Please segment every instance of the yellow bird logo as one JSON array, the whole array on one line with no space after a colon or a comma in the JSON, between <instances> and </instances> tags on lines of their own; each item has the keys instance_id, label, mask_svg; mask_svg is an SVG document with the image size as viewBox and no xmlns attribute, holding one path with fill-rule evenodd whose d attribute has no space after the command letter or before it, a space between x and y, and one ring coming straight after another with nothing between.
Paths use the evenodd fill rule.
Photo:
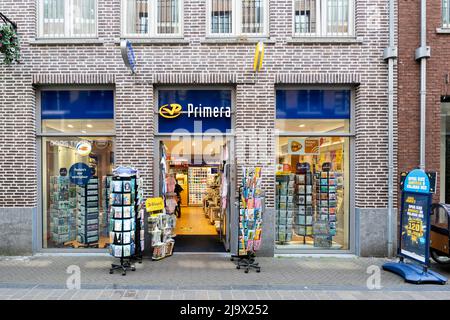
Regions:
<instances>
[{"instance_id":1,"label":"yellow bird logo","mask_svg":"<svg viewBox=\"0 0 450 320\"><path fill-rule=\"evenodd\" d=\"M181 113L182 109L182 106L178 104L166 104L162 106L161 106L159 110L159 113L162 117L170 119L178 117Z\"/></svg>"}]
</instances>

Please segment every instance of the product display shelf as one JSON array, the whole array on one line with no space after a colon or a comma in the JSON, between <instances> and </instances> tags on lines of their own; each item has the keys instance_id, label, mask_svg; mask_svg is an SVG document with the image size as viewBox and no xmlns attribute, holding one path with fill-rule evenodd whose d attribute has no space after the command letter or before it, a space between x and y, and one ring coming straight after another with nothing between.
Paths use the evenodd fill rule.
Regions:
<instances>
[{"instance_id":1,"label":"product display shelf","mask_svg":"<svg viewBox=\"0 0 450 320\"><path fill-rule=\"evenodd\" d=\"M276 201L277 205L276 212L276 230L275 241L280 244L291 241L292 239L293 220L294 204L293 197L294 199L294 179L295 175L291 174L277 174L276 179L277 186L276 187Z\"/></svg>"},{"instance_id":2,"label":"product display shelf","mask_svg":"<svg viewBox=\"0 0 450 320\"><path fill-rule=\"evenodd\" d=\"M110 207L110 188L112 179L112 175L102 176L102 209L100 215L100 236L105 237L109 237L109 233Z\"/></svg>"},{"instance_id":3,"label":"product display shelf","mask_svg":"<svg viewBox=\"0 0 450 320\"><path fill-rule=\"evenodd\" d=\"M264 197L261 188L261 168L257 167L253 169L243 167L243 173L242 184L239 191L239 209L238 239L237 254L232 256L231 260L237 259L236 269L244 268L247 274L252 267L259 273L261 269L259 265L256 261L256 252L260 249L262 238L262 218L264 210Z\"/></svg>"},{"instance_id":4,"label":"product display shelf","mask_svg":"<svg viewBox=\"0 0 450 320\"><path fill-rule=\"evenodd\" d=\"M77 187L77 195L78 193L77 202L78 216L77 220L78 224L78 230L77 241L79 247L98 247L99 239L99 182L98 177L95 176L90 179L86 185L80 186Z\"/></svg>"},{"instance_id":5,"label":"product display shelf","mask_svg":"<svg viewBox=\"0 0 450 320\"><path fill-rule=\"evenodd\" d=\"M311 237L313 234L313 220L314 216L313 203L313 174L309 171L305 171L295 175L295 201L294 232L297 236L303 237L303 243L306 244L306 237Z\"/></svg>"},{"instance_id":6,"label":"product display shelf","mask_svg":"<svg viewBox=\"0 0 450 320\"><path fill-rule=\"evenodd\" d=\"M120 264L111 264L110 274L117 270L122 270L122 275L126 275L127 270L135 271L135 267L132 263L133 259L141 262L144 238L143 231L142 185L142 181L139 177L137 170L126 167L120 167L114 171L114 175L111 182L110 193L110 253L113 257L120 258Z\"/></svg>"},{"instance_id":7,"label":"product display shelf","mask_svg":"<svg viewBox=\"0 0 450 320\"><path fill-rule=\"evenodd\" d=\"M189 197L188 200L190 205L197 206L201 206L203 203L203 199L207 188L207 184L208 174L210 172L210 168L200 167L189 167L188 172L188 193Z\"/></svg>"},{"instance_id":8,"label":"product display shelf","mask_svg":"<svg viewBox=\"0 0 450 320\"><path fill-rule=\"evenodd\" d=\"M209 220L212 225L216 225L216 227L220 227L220 218L221 220L220 213L220 184L219 175L215 175L213 179L209 179L206 195L204 197L204 211L205 215Z\"/></svg>"},{"instance_id":9,"label":"product display shelf","mask_svg":"<svg viewBox=\"0 0 450 320\"><path fill-rule=\"evenodd\" d=\"M50 200L50 240L59 245L65 245L69 242L75 241L77 237L77 201L76 186L70 183L69 177L65 176L51 176L49 180L51 193Z\"/></svg>"},{"instance_id":10,"label":"product display shelf","mask_svg":"<svg viewBox=\"0 0 450 320\"><path fill-rule=\"evenodd\" d=\"M151 240L152 252L152 260L160 260L164 258L168 257L172 255L175 242L176 241L172 238L175 225L175 215L171 214L172 215L166 214L165 209L148 213L148 232Z\"/></svg>"},{"instance_id":11,"label":"product display shelf","mask_svg":"<svg viewBox=\"0 0 450 320\"><path fill-rule=\"evenodd\" d=\"M336 234L336 208L337 204L336 185L336 177L334 172L328 171L318 171L316 175L316 222L314 226L314 247L332 247L332 239Z\"/></svg>"}]
</instances>

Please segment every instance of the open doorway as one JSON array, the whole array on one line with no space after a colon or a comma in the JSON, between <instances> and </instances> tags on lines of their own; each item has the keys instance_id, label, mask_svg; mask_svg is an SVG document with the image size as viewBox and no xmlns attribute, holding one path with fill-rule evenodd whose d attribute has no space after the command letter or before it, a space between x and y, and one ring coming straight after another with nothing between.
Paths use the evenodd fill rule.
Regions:
<instances>
[{"instance_id":1,"label":"open doorway","mask_svg":"<svg viewBox=\"0 0 450 320\"><path fill-rule=\"evenodd\" d=\"M164 180L166 189L174 191L177 205L173 212L177 216L175 231L175 243L174 252L225 252L229 247L229 238L227 234L230 212L230 197L231 191L229 158L230 146L229 140L222 137L206 139L199 137L169 137L159 139L159 157L165 157L165 168L160 170L160 192Z\"/></svg>"}]
</instances>

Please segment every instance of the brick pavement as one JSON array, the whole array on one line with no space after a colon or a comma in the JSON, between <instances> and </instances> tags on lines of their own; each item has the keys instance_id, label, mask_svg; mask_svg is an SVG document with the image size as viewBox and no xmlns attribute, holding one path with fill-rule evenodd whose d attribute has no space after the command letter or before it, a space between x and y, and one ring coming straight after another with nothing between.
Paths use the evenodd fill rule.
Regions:
<instances>
[{"instance_id":1,"label":"brick pavement","mask_svg":"<svg viewBox=\"0 0 450 320\"><path fill-rule=\"evenodd\" d=\"M159 261L144 260L142 264L136 264L136 272L129 272L125 277L118 273L110 275L108 271L110 264L115 260L108 256L58 256L4 257L0 258L0 299L73 299L77 300L132 299L144 300L175 299L210 299L214 300L243 299L296 299L300 300L337 299L450 299L450 285L415 285L406 283L398 276L381 270L381 289L369 290L366 284L368 278L367 267L374 265L379 267L389 259L361 258L259 258L263 272L245 274L242 269L238 271L226 255L199 255L178 255ZM81 283L81 290L67 290L66 282L70 275L67 271L68 266L76 266L80 267ZM433 265L433 269L450 278L450 268Z\"/></svg>"}]
</instances>

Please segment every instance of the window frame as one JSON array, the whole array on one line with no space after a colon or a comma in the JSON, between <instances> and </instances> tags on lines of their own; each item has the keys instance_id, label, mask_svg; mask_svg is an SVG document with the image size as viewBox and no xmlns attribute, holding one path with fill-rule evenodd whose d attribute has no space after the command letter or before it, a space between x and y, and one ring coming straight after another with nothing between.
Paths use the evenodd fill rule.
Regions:
<instances>
[{"instance_id":1,"label":"window frame","mask_svg":"<svg viewBox=\"0 0 450 320\"><path fill-rule=\"evenodd\" d=\"M264 21L262 25L263 29L262 33L245 33L241 32L242 28L242 0L232 0L232 12L231 16L232 20L231 29L231 33L212 33L211 18L212 0L207 0L206 3L206 32L207 38L231 38L236 37L257 38L268 37L269 33L269 18L270 0L262 0L263 8L263 17Z\"/></svg>"},{"instance_id":2,"label":"window frame","mask_svg":"<svg viewBox=\"0 0 450 320\"><path fill-rule=\"evenodd\" d=\"M180 3L178 17L180 25L180 29L178 33L165 33L161 34L157 33L157 14L155 14L157 9L157 0L149 0L149 4L148 23L147 27L148 33L126 33L127 18L126 5L126 0L121 0L121 38L138 39L148 39L155 38L160 39L183 38L184 34L184 0L178 0Z\"/></svg>"},{"instance_id":3,"label":"window frame","mask_svg":"<svg viewBox=\"0 0 450 320\"><path fill-rule=\"evenodd\" d=\"M66 3L72 3L72 0L69 1L65 0L65 4L64 9L65 9L64 18L64 35L55 37L54 35L46 35L43 33L44 27L44 0L36 0L37 16L36 14L37 34L37 38L40 39L94 39L98 39L98 18L99 20L98 0L94 0L95 8L95 27L94 25L95 34L87 36L85 35L78 36L73 34L73 30L74 28L70 21L73 17L71 10L66 10L66 6L71 6Z\"/></svg>"},{"instance_id":4,"label":"window frame","mask_svg":"<svg viewBox=\"0 0 450 320\"><path fill-rule=\"evenodd\" d=\"M316 9L315 7L316 15L316 28L315 32L296 32L296 17L295 2L298 0L292 0L292 34L294 38L352 38L356 37L356 30L355 26L356 16L356 7L355 0L348 0L349 11L348 28L348 33L342 34L337 34L327 31L328 23L328 9L327 2L330 0L316 0Z\"/></svg>"}]
</instances>

